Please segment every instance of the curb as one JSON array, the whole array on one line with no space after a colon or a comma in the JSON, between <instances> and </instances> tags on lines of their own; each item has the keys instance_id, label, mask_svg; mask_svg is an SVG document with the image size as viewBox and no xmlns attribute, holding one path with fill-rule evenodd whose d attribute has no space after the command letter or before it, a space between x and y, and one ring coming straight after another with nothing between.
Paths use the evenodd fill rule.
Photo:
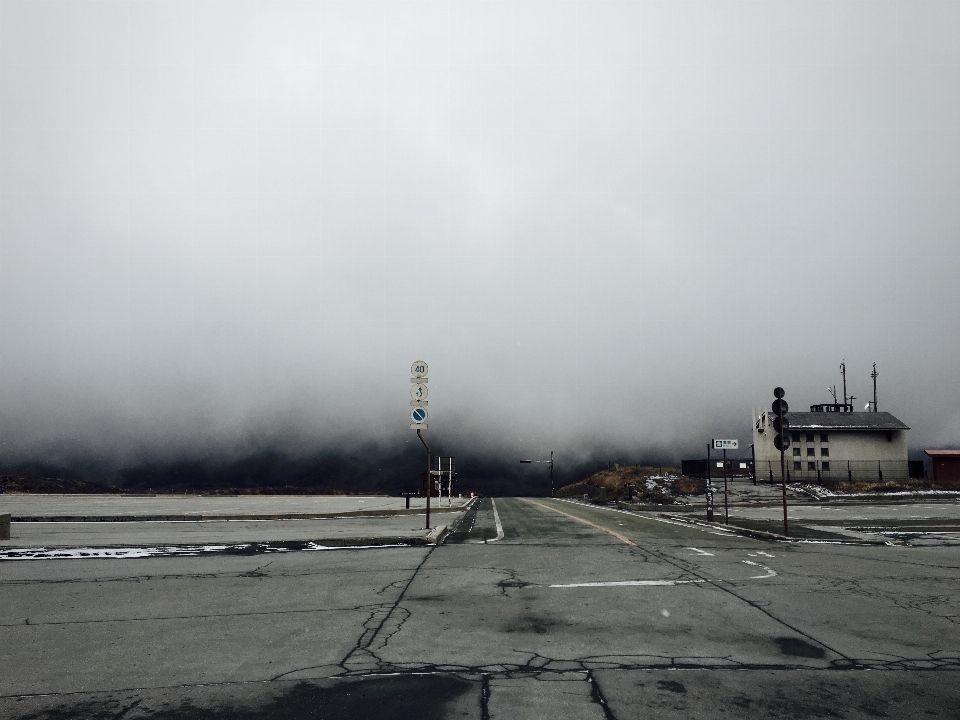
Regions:
<instances>
[{"instance_id":1,"label":"curb","mask_svg":"<svg viewBox=\"0 0 960 720\"><path fill-rule=\"evenodd\" d=\"M115 544L78 547L74 545L0 546L0 562L30 559L85 559L90 558L113 559L142 559L146 557L221 555L243 556L296 551L317 551L339 549L357 549L411 547L425 547L430 544L422 537L379 537L375 538L340 538L306 541L260 541L223 544ZM139 551L139 555L129 556Z\"/></svg>"},{"instance_id":2,"label":"curb","mask_svg":"<svg viewBox=\"0 0 960 720\"><path fill-rule=\"evenodd\" d=\"M447 525L439 525L428 532L423 539L426 543L434 545L439 545L448 534L449 530Z\"/></svg>"},{"instance_id":3,"label":"curb","mask_svg":"<svg viewBox=\"0 0 960 720\"><path fill-rule=\"evenodd\" d=\"M66 515L44 516L11 516L11 522L190 522L244 520L296 520L395 516L424 514L426 509L413 509L348 511L331 513L294 513L214 515L194 514L166 515L128 515L76 516ZM431 508L431 513L442 513L461 512L467 509L463 507Z\"/></svg>"},{"instance_id":4,"label":"curb","mask_svg":"<svg viewBox=\"0 0 960 720\"><path fill-rule=\"evenodd\" d=\"M691 512L697 509L691 505L674 504L638 503L632 503L618 500L616 505L617 509L641 512L663 512L665 508L669 508L673 512Z\"/></svg>"}]
</instances>

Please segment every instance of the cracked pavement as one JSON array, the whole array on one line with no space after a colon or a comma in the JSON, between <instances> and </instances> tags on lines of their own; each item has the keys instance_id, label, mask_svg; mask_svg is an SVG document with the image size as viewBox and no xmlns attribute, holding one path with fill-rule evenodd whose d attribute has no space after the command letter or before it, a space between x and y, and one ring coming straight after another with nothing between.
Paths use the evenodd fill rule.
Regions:
<instances>
[{"instance_id":1,"label":"cracked pavement","mask_svg":"<svg viewBox=\"0 0 960 720\"><path fill-rule=\"evenodd\" d=\"M643 513L630 513L557 500L504 498L475 504L442 546L373 548L242 556L11 561L0 564L4 616L0 620L0 716L14 718L381 718L468 718L794 717L957 717L960 660L957 587L960 559L953 546L863 546L757 540ZM495 502L504 536L496 540Z\"/></svg>"}]
</instances>

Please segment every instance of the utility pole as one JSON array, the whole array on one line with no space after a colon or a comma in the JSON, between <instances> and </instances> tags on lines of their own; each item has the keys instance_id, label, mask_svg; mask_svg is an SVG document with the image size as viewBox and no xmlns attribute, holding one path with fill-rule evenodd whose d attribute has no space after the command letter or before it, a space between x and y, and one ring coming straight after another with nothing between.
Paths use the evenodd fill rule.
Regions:
<instances>
[{"instance_id":1,"label":"utility pole","mask_svg":"<svg viewBox=\"0 0 960 720\"><path fill-rule=\"evenodd\" d=\"M873 412L878 412L877 403L877 380L878 374L876 370L876 364L874 361L871 376L873 383Z\"/></svg>"}]
</instances>

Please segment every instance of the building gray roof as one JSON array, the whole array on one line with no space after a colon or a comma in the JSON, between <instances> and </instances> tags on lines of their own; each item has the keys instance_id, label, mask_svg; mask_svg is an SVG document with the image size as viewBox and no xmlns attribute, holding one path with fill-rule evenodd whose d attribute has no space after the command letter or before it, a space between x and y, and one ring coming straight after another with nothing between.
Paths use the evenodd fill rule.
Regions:
<instances>
[{"instance_id":1,"label":"building gray roof","mask_svg":"<svg viewBox=\"0 0 960 720\"><path fill-rule=\"evenodd\" d=\"M908 426L891 414L886 412L786 412L786 418L789 422L790 429L843 430L910 430Z\"/></svg>"}]
</instances>

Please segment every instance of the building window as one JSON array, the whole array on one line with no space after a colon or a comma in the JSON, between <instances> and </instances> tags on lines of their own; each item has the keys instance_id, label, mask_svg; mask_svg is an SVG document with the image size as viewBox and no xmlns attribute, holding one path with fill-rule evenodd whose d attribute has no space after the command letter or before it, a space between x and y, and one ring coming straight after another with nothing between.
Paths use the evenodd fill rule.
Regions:
<instances>
[{"instance_id":1,"label":"building window","mask_svg":"<svg viewBox=\"0 0 960 720\"><path fill-rule=\"evenodd\" d=\"M794 433L793 436L793 441L796 442L800 442L800 433Z\"/></svg>"},{"instance_id":2,"label":"building window","mask_svg":"<svg viewBox=\"0 0 960 720\"><path fill-rule=\"evenodd\" d=\"M793 469L796 471L800 471L802 468L802 463L796 460L793 464Z\"/></svg>"},{"instance_id":3,"label":"building window","mask_svg":"<svg viewBox=\"0 0 960 720\"><path fill-rule=\"evenodd\" d=\"M828 434L826 433L821 433L820 438L821 443L827 443L828 441Z\"/></svg>"},{"instance_id":4,"label":"building window","mask_svg":"<svg viewBox=\"0 0 960 720\"><path fill-rule=\"evenodd\" d=\"M824 472L829 472L830 470L830 463L829 461L825 461L821 463L821 467Z\"/></svg>"},{"instance_id":5,"label":"building window","mask_svg":"<svg viewBox=\"0 0 960 720\"><path fill-rule=\"evenodd\" d=\"M808 462L808 470L811 471L816 471L816 463L814 462Z\"/></svg>"},{"instance_id":6,"label":"building window","mask_svg":"<svg viewBox=\"0 0 960 720\"><path fill-rule=\"evenodd\" d=\"M796 456L800 456L801 452L800 448L798 447L794 447L793 450L793 455Z\"/></svg>"},{"instance_id":7,"label":"building window","mask_svg":"<svg viewBox=\"0 0 960 720\"><path fill-rule=\"evenodd\" d=\"M821 447L821 457L829 457L829 448L825 447Z\"/></svg>"},{"instance_id":8,"label":"building window","mask_svg":"<svg viewBox=\"0 0 960 720\"><path fill-rule=\"evenodd\" d=\"M815 456L815 448L809 447L811 448L807 448L807 456L810 457Z\"/></svg>"},{"instance_id":9,"label":"building window","mask_svg":"<svg viewBox=\"0 0 960 720\"><path fill-rule=\"evenodd\" d=\"M815 437L814 433L807 433L806 436L806 441L810 443L814 442L815 441Z\"/></svg>"}]
</instances>

